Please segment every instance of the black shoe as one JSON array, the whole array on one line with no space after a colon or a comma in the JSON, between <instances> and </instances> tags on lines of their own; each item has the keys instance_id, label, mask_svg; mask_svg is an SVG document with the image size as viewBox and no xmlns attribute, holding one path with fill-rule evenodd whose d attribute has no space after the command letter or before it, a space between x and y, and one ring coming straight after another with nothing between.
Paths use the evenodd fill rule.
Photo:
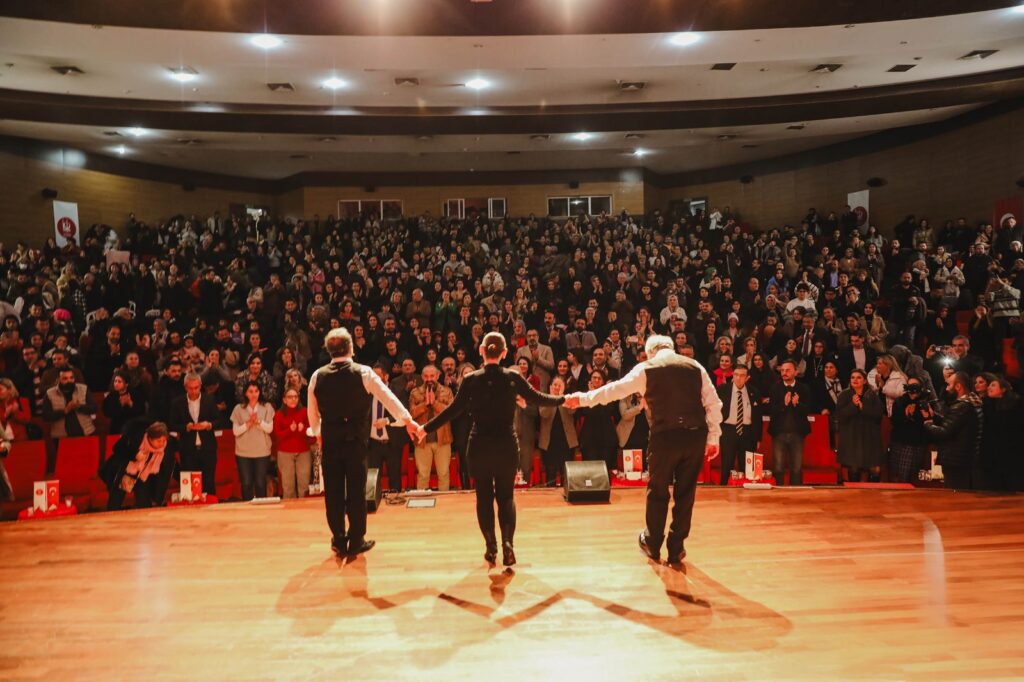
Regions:
<instances>
[{"instance_id":1,"label":"black shoe","mask_svg":"<svg viewBox=\"0 0 1024 682\"><path fill-rule=\"evenodd\" d=\"M331 538L331 549L339 557L346 555L347 551L347 538L343 536Z\"/></svg>"},{"instance_id":2,"label":"black shoe","mask_svg":"<svg viewBox=\"0 0 1024 682\"><path fill-rule=\"evenodd\" d=\"M658 562L660 561L660 549L653 549L649 543L649 537L647 531L643 529L638 536L638 542L641 552L651 560Z\"/></svg>"},{"instance_id":3,"label":"black shoe","mask_svg":"<svg viewBox=\"0 0 1024 682\"><path fill-rule=\"evenodd\" d=\"M349 546L348 555L353 556L367 552L375 546L375 540L360 540L350 542Z\"/></svg>"},{"instance_id":4,"label":"black shoe","mask_svg":"<svg viewBox=\"0 0 1024 682\"><path fill-rule=\"evenodd\" d=\"M516 564L516 559L513 547L511 541L505 541L502 546L503 550L503 565L507 567Z\"/></svg>"},{"instance_id":5,"label":"black shoe","mask_svg":"<svg viewBox=\"0 0 1024 682\"><path fill-rule=\"evenodd\" d=\"M678 553L669 552L667 558L667 563L670 565L676 565L682 563L686 556L686 551L684 546Z\"/></svg>"},{"instance_id":6,"label":"black shoe","mask_svg":"<svg viewBox=\"0 0 1024 682\"><path fill-rule=\"evenodd\" d=\"M485 547L484 560L489 564L493 566L496 562L497 554L497 542L494 532L489 533L484 533L485 541Z\"/></svg>"}]
</instances>

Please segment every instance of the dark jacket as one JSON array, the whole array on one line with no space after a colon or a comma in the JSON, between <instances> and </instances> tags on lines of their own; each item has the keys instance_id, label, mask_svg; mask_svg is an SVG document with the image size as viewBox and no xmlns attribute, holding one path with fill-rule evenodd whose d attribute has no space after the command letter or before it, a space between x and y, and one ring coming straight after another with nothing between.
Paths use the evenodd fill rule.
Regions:
<instances>
[{"instance_id":1,"label":"dark jacket","mask_svg":"<svg viewBox=\"0 0 1024 682\"><path fill-rule=\"evenodd\" d=\"M1009 482L1019 475L1018 470L1024 462L1022 455L1022 443L1024 443L1024 411L1021 398L1016 393L1009 393L1002 398L987 400L984 405L984 416L981 464L988 472Z\"/></svg>"},{"instance_id":2,"label":"dark jacket","mask_svg":"<svg viewBox=\"0 0 1024 682\"><path fill-rule=\"evenodd\" d=\"M937 463L943 466L958 467L973 467L980 455L983 416L981 399L971 392L951 403L943 415L937 415L934 423L925 425L925 430L928 437L936 442L938 446Z\"/></svg>"},{"instance_id":3,"label":"dark jacket","mask_svg":"<svg viewBox=\"0 0 1024 682\"><path fill-rule=\"evenodd\" d=\"M848 385L851 373L856 367L852 347L846 347L839 353L838 364L839 375L845 386ZM876 367L877 360L877 353L869 347L865 346L865 372L869 372Z\"/></svg>"},{"instance_id":4,"label":"dark jacket","mask_svg":"<svg viewBox=\"0 0 1024 682\"><path fill-rule=\"evenodd\" d=\"M906 413L907 407L913 402L908 394L897 398L894 403L891 418L891 435L890 439L893 444L916 446L923 446L927 444L928 438L925 432L924 421L918 410L908 417Z\"/></svg>"},{"instance_id":5,"label":"dark jacket","mask_svg":"<svg viewBox=\"0 0 1024 682\"><path fill-rule=\"evenodd\" d=\"M114 446L110 456L100 468L100 478L111 492L117 489L128 464L138 453L147 428L151 422L147 419L137 419L127 423L122 436ZM157 486L154 497L158 504L162 503L174 468L177 450L177 444L173 438L168 438L160 471L156 474Z\"/></svg>"},{"instance_id":6,"label":"dark jacket","mask_svg":"<svg viewBox=\"0 0 1024 682\"><path fill-rule=\"evenodd\" d=\"M179 449L182 453L189 455L198 451L207 454L216 452L217 446L214 429L198 431L187 431L187 425L193 421L188 409L188 402L187 395L174 400L171 406L168 421L169 430L178 434L177 438ZM220 415L213 397L203 392L200 397L199 414L199 422L207 421L216 426L220 419ZM201 445L197 447L195 437L198 433Z\"/></svg>"},{"instance_id":7,"label":"dark jacket","mask_svg":"<svg viewBox=\"0 0 1024 682\"><path fill-rule=\"evenodd\" d=\"M810 432L810 425L807 418L812 412L814 408L813 396L806 384L796 381L795 386L790 389L781 381L771 387L768 410L770 418L769 433L774 436L784 433L793 433L806 437ZM800 398L795 405L785 405L786 393L790 391L795 391Z\"/></svg>"},{"instance_id":8,"label":"dark jacket","mask_svg":"<svg viewBox=\"0 0 1024 682\"><path fill-rule=\"evenodd\" d=\"M125 424L130 420L140 417L146 413L146 404L139 389L128 388L128 392L131 397L132 406L125 406L121 404L119 395L111 390L105 397L102 404L102 411L109 421L109 433L114 434L121 434Z\"/></svg>"},{"instance_id":9,"label":"dark jacket","mask_svg":"<svg viewBox=\"0 0 1024 682\"><path fill-rule=\"evenodd\" d=\"M861 397L862 407L858 408L853 402L854 390L849 388L840 394L837 403L837 414L839 430L838 449L838 459L841 464L852 469L873 468L881 465L883 457L881 430L881 421L884 410L883 402L878 393L866 387Z\"/></svg>"},{"instance_id":10,"label":"dark jacket","mask_svg":"<svg viewBox=\"0 0 1024 682\"><path fill-rule=\"evenodd\" d=\"M751 425L756 429L759 436L763 427L763 418L765 410L755 387L748 381L745 387L747 390L751 407ZM722 424L730 417L732 404L732 396L733 382L730 381L717 387L719 398L722 402Z\"/></svg>"}]
</instances>

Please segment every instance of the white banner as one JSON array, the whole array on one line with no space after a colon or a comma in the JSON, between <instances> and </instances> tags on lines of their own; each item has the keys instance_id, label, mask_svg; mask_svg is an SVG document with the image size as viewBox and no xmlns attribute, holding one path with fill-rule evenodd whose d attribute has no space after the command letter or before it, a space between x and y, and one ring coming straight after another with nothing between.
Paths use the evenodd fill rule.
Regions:
<instances>
[{"instance_id":1,"label":"white banner","mask_svg":"<svg viewBox=\"0 0 1024 682\"><path fill-rule=\"evenodd\" d=\"M69 239L73 238L76 244L80 245L79 223L77 203L53 200L55 239L58 247L63 247L67 244Z\"/></svg>"},{"instance_id":2,"label":"white banner","mask_svg":"<svg viewBox=\"0 0 1024 682\"><path fill-rule=\"evenodd\" d=\"M861 234L866 234L869 224L869 190L862 190L848 194L847 204L851 207L851 211L857 216L857 227Z\"/></svg>"}]
</instances>

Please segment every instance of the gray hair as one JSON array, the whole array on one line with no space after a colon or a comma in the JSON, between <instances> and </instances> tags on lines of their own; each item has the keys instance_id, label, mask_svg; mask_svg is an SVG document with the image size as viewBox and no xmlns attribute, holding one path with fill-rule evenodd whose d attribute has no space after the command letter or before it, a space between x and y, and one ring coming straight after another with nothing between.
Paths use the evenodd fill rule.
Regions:
<instances>
[{"instance_id":1,"label":"gray hair","mask_svg":"<svg viewBox=\"0 0 1024 682\"><path fill-rule=\"evenodd\" d=\"M194 382L192 381L202 383L202 379L201 375L195 372L189 372L185 377L183 383Z\"/></svg>"},{"instance_id":2,"label":"gray hair","mask_svg":"<svg viewBox=\"0 0 1024 682\"><path fill-rule=\"evenodd\" d=\"M674 343L671 338L663 335L653 335L648 337L645 344L645 352L648 357L653 357L659 350L666 349L674 350Z\"/></svg>"},{"instance_id":3,"label":"gray hair","mask_svg":"<svg viewBox=\"0 0 1024 682\"><path fill-rule=\"evenodd\" d=\"M351 353L353 344L352 337L344 326L330 330L325 337L325 348L331 358L345 357Z\"/></svg>"}]
</instances>

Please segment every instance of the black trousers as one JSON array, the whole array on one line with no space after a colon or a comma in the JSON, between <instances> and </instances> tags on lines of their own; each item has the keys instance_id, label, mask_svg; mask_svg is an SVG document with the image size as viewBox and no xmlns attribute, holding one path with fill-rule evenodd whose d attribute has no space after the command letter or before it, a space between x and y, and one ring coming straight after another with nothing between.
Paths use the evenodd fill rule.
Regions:
<instances>
[{"instance_id":1,"label":"black trousers","mask_svg":"<svg viewBox=\"0 0 1024 682\"><path fill-rule=\"evenodd\" d=\"M327 521L333 537L337 542L346 537L350 546L361 544L365 537L367 521L367 511L365 493L367 474L368 443L366 438L356 440L346 439L338 434L333 434L325 423L322 427L323 454L322 458L323 480ZM346 516L348 523L348 529L346 534Z\"/></svg>"},{"instance_id":2,"label":"black trousers","mask_svg":"<svg viewBox=\"0 0 1024 682\"><path fill-rule=\"evenodd\" d=\"M669 502L669 486L674 483L673 496L672 521L667 541L667 547L670 554L677 554L682 550L684 541L689 535L697 481L703 465L707 434L707 428L693 430L680 429L651 433L648 451L648 462L650 478L647 488L646 519L649 546L657 551L665 539L665 528Z\"/></svg>"},{"instance_id":3,"label":"black trousers","mask_svg":"<svg viewBox=\"0 0 1024 682\"><path fill-rule=\"evenodd\" d=\"M382 464L386 464L388 483L388 489L399 491L404 489L402 463L403 445L390 440L386 442L370 438L369 443L369 467L381 469Z\"/></svg>"},{"instance_id":4,"label":"black trousers","mask_svg":"<svg viewBox=\"0 0 1024 682\"><path fill-rule=\"evenodd\" d=\"M216 476L217 454L216 447L202 450L182 448L179 454L181 462L181 471L198 471L202 472L203 492L209 495L216 495Z\"/></svg>"},{"instance_id":5,"label":"black trousers","mask_svg":"<svg viewBox=\"0 0 1024 682\"><path fill-rule=\"evenodd\" d=\"M738 436L735 425L721 423L722 433L720 444L720 485L727 485L731 470L745 472L745 452L750 451L755 451L758 443L760 434L753 425L745 426L743 434Z\"/></svg>"},{"instance_id":6,"label":"black trousers","mask_svg":"<svg viewBox=\"0 0 1024 682\"><path fill-rule=\"evenodd\" d=\"M497 502L498 521L503 541L512 542L516 526L516 512L514 500L514 489L519 453L517 438L513 432L506 435L489 435L471 434L468 442L467 451L476 494L476 508L479 527L485 538L495 532L494 506Z\"/></svg>"}]
</instances>

